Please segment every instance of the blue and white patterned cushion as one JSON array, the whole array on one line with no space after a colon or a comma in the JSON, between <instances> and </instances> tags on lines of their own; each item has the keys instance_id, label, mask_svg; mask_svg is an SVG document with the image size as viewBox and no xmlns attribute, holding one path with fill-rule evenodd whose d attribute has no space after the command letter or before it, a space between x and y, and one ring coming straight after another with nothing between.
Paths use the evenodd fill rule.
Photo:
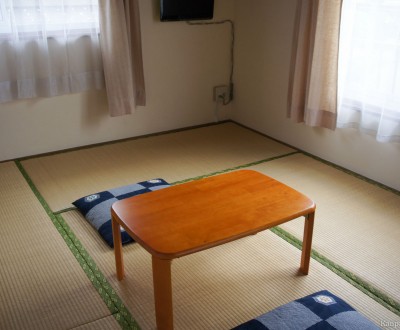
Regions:
<instances>
[{"instance_id":1,"label":"blue and white patterned cushion","mask_svg":"<svg viewBox=\"0 0 400 330\"><path fill-rule=\"evenodd\" d=\"M234 328L234 330L278 330L283 329L287 330L326 329L351 330L351 329L374 330L380 329L375 324L359 313L342 299L325 290L323 290L281 306L269 312L242 324Z\"/></svg>"},{"instance_id":2,"label":"blue and white patterned cushion","mask_svg":"<svg viewBox=\"0 0 400 330\"><path fill-rule=\"evenodd\" d=\"M76 206L82 214L99 233L109 246L113 248L113 243L111 217L111 212L110 210L113 203L120 200L156 190L162 189L170 186L171 185L162 179L154 179L145 181L104 191L85 196L71 203ZM122 244L133 242L133 239L121 227L121 234Z\"/></svg>"}]
</instances>

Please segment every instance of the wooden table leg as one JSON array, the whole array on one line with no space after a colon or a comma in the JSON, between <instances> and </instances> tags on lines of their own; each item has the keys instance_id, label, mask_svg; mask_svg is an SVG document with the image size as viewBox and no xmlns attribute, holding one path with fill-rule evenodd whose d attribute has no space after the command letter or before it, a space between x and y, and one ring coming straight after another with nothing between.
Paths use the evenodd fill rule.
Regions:
<instances>
[{"instance_id":1,"label":"wooden table leg","mask_svg":"<svg viewBox=\"0 0 400 330\"><path fill-rule=\"evenodd\" d=\"M153 256L152 257L153 279L154 292L155 306L157 329L160 330L173 330L173 311L172 296L171 273L171 260L167 260L159 259Z\"/></svg>"},{"instance_id":2,"label":"wooden table leg","mask_svg":"<svg viewBox=\"0 0 400 330\"><path fill-rule=\"evenodd\" d=\"M115 258L116 266L117 278L120 282L124 277L124 265L122 252L122 248L121 233L120 226L116 220L112 217L112 228L114 247Z\"/></svg>"},{"instance_id":3,"label":"wooden table leg","mask_svg":"<svg viewBox=\"0 0 400 330\"><path fill-rule=\"evenodd\" d=\"M312 240L313 230L314 218L315 212L313 212L305 216L304 231L302 249L301 261L300 270L304 275L307 275L309 271L309 267L311 254L311 250Z\"/></svg>"}]
</instances>

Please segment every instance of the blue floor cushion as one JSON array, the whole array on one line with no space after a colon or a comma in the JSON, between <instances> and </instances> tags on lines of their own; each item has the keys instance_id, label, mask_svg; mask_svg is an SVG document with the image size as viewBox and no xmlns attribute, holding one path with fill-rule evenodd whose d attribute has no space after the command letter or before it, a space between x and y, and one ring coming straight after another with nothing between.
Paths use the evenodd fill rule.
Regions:
<instances>
[{"instance_id":1,"label":"blue floor cushion","mask_svg":"<svg viewBox=\"0 0 400 330\"><path fill-rule=\"evenodd\" d=\"M76 200L72 204L76 206L89 223L95 228L110 247L113 247L113 243L111 217L111 212L110 210L113 203L120 200L156 190L162 189L170 186L171 185L162 179L154 179L145 181L104 191L85 196ZM121 228L121 235L122 243L123 245L134 241L123 228Z\"/></svg>"},{"instance_id":2,"label":"blue floor cushion","mask_svg":"<svg viewBox=\"0 0 400 330\"><path fill-rule=\"evenodd\" d=\"M284 330L327 329L350 330L354 329L365 330L380 329L375 324L359 313L342 299L334 295L328 291L324 290L299 299L286 304L256 318L242 324L234 328L234 330L263 330L267 329L274 330Z\"/></svg>"}]
</instances>

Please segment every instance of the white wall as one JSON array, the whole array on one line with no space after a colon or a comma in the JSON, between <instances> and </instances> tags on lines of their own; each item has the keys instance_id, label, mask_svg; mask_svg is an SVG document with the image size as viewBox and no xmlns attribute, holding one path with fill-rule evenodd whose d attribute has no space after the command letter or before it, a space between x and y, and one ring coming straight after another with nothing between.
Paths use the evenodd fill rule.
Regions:
<instances>
[{"instance_id":1,"label":"white wall","mask_svg":"<svg viewBox=\"0 0 400 330\"><path fill-rule=\"evenodd\" d=\"M237 34L236 45L235 85L236 89L233 119L254 129L358 173L396 189L400 191L400 143L384 144L376 142L372 137L361 134L354 130L346 130L340 129L333 131L293 123L286 118L286 103L291 46L296 0L235 0L235 17Z\"/></svg>"},{"instance_id":2,"label":"white wall","mask_svg":"<svg viewBox=\"0 0 400 330\"><path fill-rule=\"evenodd\" d=\"M229 25L190 26L183 22L170 22L160 23L159 18L159 0L140 0L145 81L147 92L147 106L137 108L136 112L131 115L113 118L109 117L105 92L97 91L51 98L37 99L0 104L0 161L31 155L151 133L213 122L214 103L212 99L213 86L227 84L229 78L230 34ZM214 20L233 18L234 10L234 2L230 0L215 0ZM221 119L228 117L231 105L222 108Z\"/></svg>"},{"instance_id":3,"label":"white wall","mask_svg":"<svg viewBox=\"0 0 400 330\"><path fill-rule=\"evenodd\" d=\"M212 86L227 83L229 75L229 44L230 36L229 25L203 26L189 26L182 22L160 23L158 16L158 0L140 0L144 63L147 94L147 107L139 107L133 115L109 118L105 93L100 91L43 99L38 99L0 104L0 161L47 152L211 122L215 119L213 115ZM234 109L229 106L223 109L221 119L230 117L241 123L304 150L399 190L400 186L400 144L380 144L370 137L351 130L332 131L307 127L301 124L295 124L286 119L286 100L295 0L215 0L215 20L234 17L236 24L235 79L235 94Z\"/></svg>"}]
</instances>

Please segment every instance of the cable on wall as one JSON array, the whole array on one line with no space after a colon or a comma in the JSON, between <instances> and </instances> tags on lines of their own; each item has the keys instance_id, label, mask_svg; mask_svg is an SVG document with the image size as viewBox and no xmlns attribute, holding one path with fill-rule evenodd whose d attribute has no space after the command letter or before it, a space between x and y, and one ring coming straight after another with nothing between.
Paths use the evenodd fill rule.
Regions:
<instances>
[{"instance_id":1,"label":"cable on wall","mask_svg":"<svg viewBox=\"0 0 400 330\"><path fill-rule=\"evenodd\" d=\"M220 24L229 23L231 28L231 37L230 58L230 68L229 87L229 94L228 101L223 100L223 105L226 105L230 103L233 99L233 81L234 59L234 44L235 38L234 23L231 19L228 19L224 20L208 22L202 22L186 21L187 24L192 25L216 25Z\"/></svg>"}]
</instances>

